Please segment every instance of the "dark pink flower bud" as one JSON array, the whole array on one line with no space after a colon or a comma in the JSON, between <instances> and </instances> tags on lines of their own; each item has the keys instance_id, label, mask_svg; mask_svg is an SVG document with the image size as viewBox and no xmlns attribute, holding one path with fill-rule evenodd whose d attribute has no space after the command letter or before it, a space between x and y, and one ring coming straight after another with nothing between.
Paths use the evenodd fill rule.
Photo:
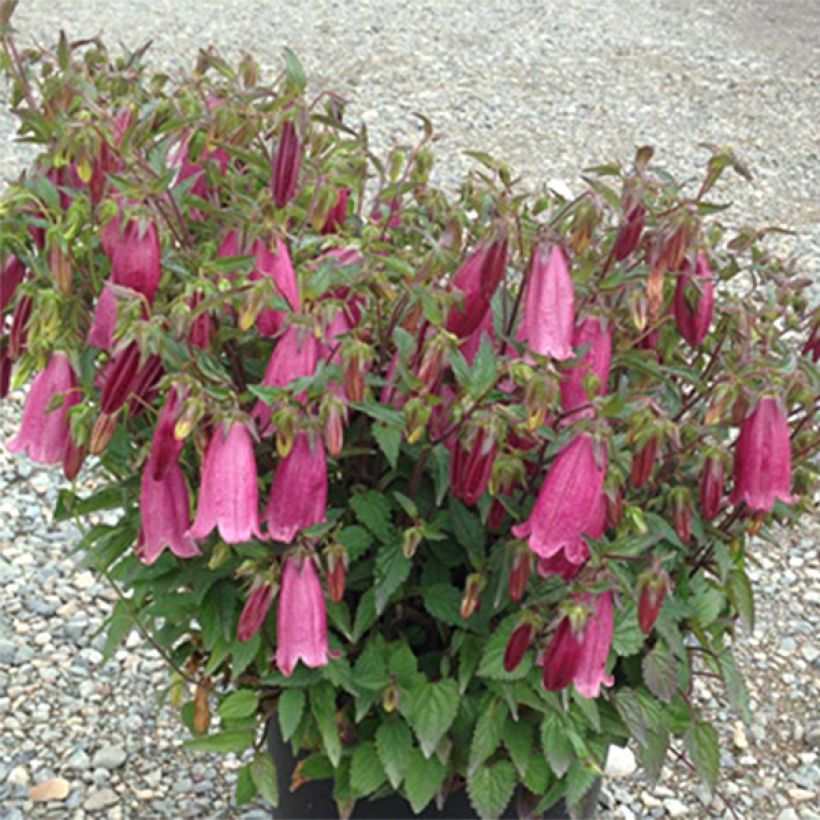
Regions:
<instances>
[{"instance_id":1,"label":"dark pink flower bud","mask_svg":"<svg viewBox=\"0 0 820 820\"><path fill-rule=\"evenodd\" d=\"M309 667L314 668L325 666L333 656L328 647L326 608L324 595L313 562L309 557L299 558L291 555L286 558L285 562L277 616L277 640L276 663L283 675L290 677L299 660Z\"/></svg>"},{"instance_id":2,"label":"dark pink flower bud","mask_svg":"<svg viewBox=\"0 0 820 820\"><path fill-rule=\"evenodd\" d=\"M533 352L560 360L572 358L574 354L572 347L574 327L574 290L566 258L559 245L553 245L548 255L546 246L538 246L534 249L529 275L526 281L522 319L519 329L519 340L525 342Z\"/></svg>"},{"instance_id":3,"label":"dark pink flower bud","mask_svg":"<svg viewBox=\"0 0 820 820\"><path fill-rule=\"evenodd\" d=\"M102 413L110 415L116 412L127 400L132 389L139 370L141 353L137 342L131 342L127 347L119 351L115 356L107 372L101 395L100 404Z\"/></svg>"},{"instance_id":4,"label":"dark pink flower bud","mask_svg":"<svg viewBox=\"0 0 820 820\"><path fill-rule=\"evenodd\" d=\"M657 566L641 575L638 580L638 592L639 596L638 611L638 619L640 627L644 634L649 634L657 621L658 615L669 586L669 579L667 574Z\"/></svg>"},{"instance_id":5,"label":"dark pink flower bud","mask_svg":"<svg viewBox=\"0 0 820 820\"><path fill-rule=\"evenodd\" d=\"M257 472L251 436L245 422L233 421L226 429L220 424L211 437L204 456L196 518L188 534L197 539L206 538L216 526L223 540L228 543L244 543L253 537L263 539L259 526Z\"/></svg>"},{"instance_id":6,"label":"dark pink flower bud","mask_svg":"<svg viewBox=\"0 0 820 820\"><path fill-rule=\"evenodd\" d=\"M450 478L451 476L451 492L469 506L476 504L486 491L491 475L497 449L494 436L479 426L465 441L460 438L456 439L452 452Z\"/></svg>"},{"instance_id":7,"label":"dark pink flower bud","mask_svg":"<svg viewBox=\"0 0 820 820\"><path fill-rule=\"evenodd\" d=\"M249 280L258 280L267 276L273 280L277 296L288 304L294 311L299 310L300 301L297 278L286 246L281 238L277 238L275 252L271 251L267 244L260 239L255 240L254 251L256 258L256 266L249 276ZM264 309L259 313L257 324L260 334L267 336L275 336L287 316L286 312L269 309Z\"/></svg>"},{"instance_id":8,"label":"dark pink flower bud","mask_svg":"<svg viewBox=\"0 0 820 820\"><path fill-rule=\"evenodd\" d=\"M681 488L672 491L672 512L674 529L682 542L686 545L691 539L691 504L688 490Z\"/></svg>"},{"instance_id":9,"label":"dark pink flower bud","mask_svg":"<svg viewBox=\"0 0 820 820\"><path fill-rule=\"evenodd\" d=\"M623 519L623 497L620 488L614 488L605 492L606 515L606 529L615 529L620 526Z\"/></svg>"},{"instance_id":10,"label":"dark pink flower bud","mask_svg":"<svg viewBox=\"0 0 820 820\"><path fill-rule=\"evenodd\" d=\"M605 395L612 355L612 342L611 329L602 318L589 317L577 326L573 335L573 347L577 356L581 349L586 349L582 361L576 366L565 372L560 385L563 411L575 418L592 415L591 409L572 413L590 403L584 383L589 374L595 374L600 383L597 395Z\"/></svg>"},{"instance_id":11,"label":"dark pink flower bud","mask_svg":"<svg viewBox=\"0 0 820 820\"><path fill-rule=\"evenodd\" d=\"M453 288L463 294L463 304L454 306L448 315L446 329L461 339L468 337L480 326L490 308L492 296L503 278L506 269L508 245L506 235L481 247L471 255L457 272L453 280Z\"/></svg>"},{"instance_id":12,"label":"dark pink flower bud","mask_svg":"<svg viewBox=\"0 0 820 820\"><path fill-rule=\"evenodd\" d=\"M582 654L582 643L574 633L569 618L564 616L546 651L543 660L542 684L547 691L560 691L566 688L573 680L578 670Z\"/></svg>"},{"instance_id":13,"label":"dark pink flower bud","mask_svg":"<svg viewBox=\"0 0 820 820\"><path fill-rule=\"evenodd\" d=\"M529 547L541 558L550 558L561 551L570 563L578 563L588 557L588 546L583 537L600 538L603 533L605 510L603 495L603 484L606 472L606 451L588 434L580 434L556 456L542 485L529 519L512 528L516 537L528 540Z\"/></svg>"},{"instance_id":14,"label":"dark pink flower bud","mask_svg":"<svg viewBox=\"0 0 820 820\"><path fill-rule=\"evenodd\" d=\"M350 193L350 189L343 188L338 191L336 202L327 215L321 233L325 235L334 233L345 223L348 212Z\"/></svg>"},{"instance_id":15,"label":"dark pink flower bud","mask_svg":"<svg viewBox=\"0 0 820 820\"><path fill-rule=\"evenodd\" d=\"M277 466L265 514L269 537L280 542L291 543L298 532L326 520L328 482L326 456L323 442L317 437L312 443L310 434L301 431L296 437L291 451Z\"/></svg>"},{"instance_id":16,"label":"dark pink flower bud","mask_svg":"<svg viewBox=\"0 0 820 820\"><path fill-rule=\"evenodd\" d=\"M708 457L705 462L700 487L701 515L705 520L710 521L714 519L719 512L724 492L724 469L722 460L714 457Z\"/></svg>"},{"instance_id":17,"label":"dark pink flower bud","mask_svg":"<svg viewBox=\"0 0 820 820\"><path fill-rule=\"evenodd\" d=\"M283 125L281 135L273 161L273 173L272 186L274 202L277 208L282 208L294 198L296 191L299 172L301 164L301 145L294 124L290 121L286 121Z\"/></svg>"},{"instance_id":18,"label":"dark pink flower bud","mask_svg":"<svg viewBox=\"0 0 820 820\"><path fill-rule=\"evenodd\" d=\"M631 465L630 476L630 482L634 488L639 489L646 483L652 474L657 457L659 444L659 440L657 436L652 436L633 457Z\"/></svg>"},{"instance_id":19,"label":"dark pink flower bud","mask_svg":"<svg viewBox=\"0 0 820 820\"><path fill-rule=\"evenodd\" d=\"M532 555L529 548L524 545L520 545L515 549L509 574L508 584L508 588L511 600L515 602L520 601L526 590L530 578L532 567Z\"/></svg>"},{"instance_id":20,"label":"dark pink flower bud","mask_svg":"<svg viewBox=\"0 0 820 820\"><path fill-rule=\"evenodd\" d=\"M274 595L274 589L272 585L260 579L256 579L240 616L237 628L237 637L239 641L246 642L259 632L263 625L270 609Z\"/></svg>"},{"instance_id":21,"label":"dark pink flower bud","mask_svg":"<svg viewBox=\"0 0 820 820\"><path fill-rule=\"evenodd\" d=\"M77 445L70 435L63 461L63 470L65 478L70 481L74 481L80 470L87 454L86 448Z\"/></svg>"},{"instance_id":22,"label":"dark pink flower bud","mask_svg":"<svg viewBox=\"0 0 820 820\"><path fill-rule=\"evenodd\" d=\"M637 203L628 213L625 221L620 228L613 247L613 255L618 262L622 261L638 247L645 222L646 211L643 205Z\"/></svg>"},{"instance_id":23,"label":"dark pink flower bud","mask_svg":"<svg viewBox=\"0 0 820 820\"><path fill-rule=\"evenodd\" d=\"M21 426L17 436L7 442L7 449L13 453L26 453L35 462L46 464L55 464L63 461L71 441L69 409L81 401L81 392L78 388L75 374L67 356L61 352L55 352L51 357L46 368L35 377L25 404Z\"/></svg>"},{"instance_id":24,"label":"dark pink flower bud","mask_svg":"<svg viewBox=\"0 0 820 820\"><path fill-rule=\"evenodd\" d=\"M3 266L0 270L0 314L4 311L9 304L15 293L19 285L25 277L26 271L22 262L13 255L10 255Z\"/></svg>"},{"instance_id":25,"label":"dark pink flower bud","mask_svg":"<svg viewBox=\"0 0 820 820\"><path fill-rule=\"evenodd\" d=\"M179 558L189 558L202 554L188 531L190 524L190 504L187 486L180 467L176 462L171 463L163 477L158 480L154 478L155 468L153 457L148 460L143 470L141 484L140 503L141 528L137 548L137 555L144 564L153 564L167 547Z\"/></svg>"},{"instance_id":26,"label":"dark pink flower bud","mask_svg":"<svg viewBox=\"0 0 820 820\"><path fill-rule=\"evenodd\" d=\"M505 650L503 663L505 671L512 672L521 662L532 644L535 632L534 626L530 620L525 620L517 626L516 626L510 636Z\"/></svg>"},{"instance_id":27,"label":"dark pink flower bud","mask_svg":"<svg viewBox=\"0 0 820 820\"><path fill-rule=\"evenodd\" d=\"M792 468L790 438L788 423L777 399L770 395L761 399L753 413L743 421L735 447L734 470L734 487L729 500L735 505L745 502L750 511L763 513L770 512L777 498L787 505L797 500L790 492Z\"/></svg>"},{"instance_id":28,"label":"dark pink flower bud","mask_svg":"<svg viewBox=\"0 0 820 820\"><path fill-rule=\"evenodd\" d=\"M103 228L102 235L103 248L111 263L111 281L115 284L129 288L144 295L149 303L153 302L162 275L161 256L158 232L153 220L143 224L137 219L130 219L123 228L121 216L117 216Z\"/></svg>"},{"instance_id":29,"label":"dark pink flower bud","mask_svg":"<svg viewBox=\"0 0 820 820\"><path fill-rule=\"evenodd\" d=\"M329 598L335 603L340 603L343 599L346 583L346 575L348 560L345 548L339 544L332 544L325 552L327 566L326 577Z\"/></svg>"},{"instance_id":30,"label":"dark pink flower bud","mask_svg":"<svg viewBox=\"0 0 820 820\"><path fill-rule=\"evenodd\" d=\"M158 394L158 384L164 373L164 370L161 359L158 355L150 355L146 360L137 373L135 377L130 391L131 395L129 401L128 410L131 415L139 415L144 412Z\"/></svg>"},{"instance_id":31,"label":"dark pink flower bud","mask_svg":"<svg viewBox=\"0 0 820 820\"><path fill-rule=\"evenodd\" d=\"M19 299L13 312L8 345L8 354L12 361L16 361L25 350L27 346L28 334L28 327L33 305L33 298L27 295Z\"/></svg>"},{"instance_id":32,"label":"dark pink flower bud","mask_svg":"<svg viewBox=\"0 0 820 820\"><path fill-rule=\"evenodd\" d=\"M687 262L678 276L674 298L674 311L677 327L682 336L693 346L698 347L706 337L713 317L715 300L713 274L705 254L698 253L695 274L691 274L691 268Z\"/></svg>"}]
</instances>

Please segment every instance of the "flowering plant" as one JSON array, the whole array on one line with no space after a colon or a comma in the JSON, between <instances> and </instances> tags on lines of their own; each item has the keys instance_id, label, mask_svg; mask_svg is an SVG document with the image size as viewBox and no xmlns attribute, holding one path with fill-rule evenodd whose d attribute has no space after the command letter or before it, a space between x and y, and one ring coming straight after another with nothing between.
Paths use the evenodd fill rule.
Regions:
<instances>
[{"instance_id":1,"label":"flowering plant","mask_svg":"<svg viewBox=\"0 0 820 820\"><path fill-rule=\"evenodd\" d=\"M521 811L540 812L561 797L578 806L601 770L607 747L633 737L647 773L657 774L676 737L712 789L718 776L717 736L691 696L696 675L720 675L740 716L749 714L745 688L731 651L738 617L751 629L754 602L745 567L772 522L795 523L809 504L815 475L818 323L806 314L805 281L765 248L766 231L727 228L712 193L725 168L749 175L729 150L714 149L699 187L671 179L642 147L630 167L612 163L587 170L579 197L523 191L504 163L476 152L477 168L453 194L432 183L434 129L423 117L419 142L375 157L365 129L347 123L339 96L306 97L303 68L290 52L282 75L266 85L252 57L234 66L204 50L192 74L175 79L143 68L141 50L113 59L97 39L19 53L8 24L13 3L3 4L3 60L22 139L38 146L37 159L2 196L0 393L32 381L11 450L62 468L72 487L61 492L54 517L91 516L80 543L86 561L118 589L106 651L136 628L172 666L168 693L193 735L190 748L250 754L237 782L237 801L277 798L277 778L258 727L270 721L301 756L291 786L331 778L340 815L349 815L356 801L399 791L416 811L464 787L478 815L497 817L516 794Z\"/></svg>"}]
</instances>

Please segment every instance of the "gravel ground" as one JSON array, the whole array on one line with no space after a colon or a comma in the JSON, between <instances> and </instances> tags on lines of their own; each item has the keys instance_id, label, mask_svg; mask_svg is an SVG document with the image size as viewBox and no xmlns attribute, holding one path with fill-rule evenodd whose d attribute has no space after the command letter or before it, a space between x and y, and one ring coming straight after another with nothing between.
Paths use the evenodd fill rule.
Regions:
<instances>
[{"instance_id":1,"label":"gravel ground","mask_svg":"<svg viewBox=\"0 0 820 820\"><path fill-rule=\"evenodd\" d=\"M455 0L281 3L259 0L157 0L149 5L121 0L27 0L15 15L22 41L52 38L62 25L73 38L95 33L133 46L153 38L153 60L166 67L190 66L198 47L211 41L232 56L246 49L273 68L287 43L303 58L315 88L333 88L349 97L349 118L365 120L382 146L410 132L414 110L427 113L441 132L442 179L452 180L470 166L464 149L483 149L505 158L533 185L562 179L572 187L579 168L614 157L629 160L637 144L653 143L660 161L679 174L690 174L707 156L697 142L730 143L753 168L756 183L734 187L733 220L783 225L798 232L782 245L802 257L804 271L820 281L820 181L818 177L820 86L820 8L815 0L720 0L681 3L677 0L564 0L559 4L533 0L459 2ZM185 733L170 710L156 706L166 675L162 661L132 641L103 666L98 628L112 604L110 592L70 556L75 530L50 522L58 477L0 452L0 817L267 817L259 808L239 812L230 805L236 761L189 756L179 748ZM820 629L820 566L816 522L801 532L753 547L759 618L754 634L741 636L737 651L754 700L752 726L743 728L721 700L704 690L698 696L716 719L724 742L722 791L738 815L786 820L817 818L820 810L820 684L817 634ZM711 799L685 769L665 770L657 786L647 785L628 750L613 761L603 798L605 818L724 815L725 803ZM0 179L17 174L26 154L11 142L13 123L5 112L0 114ZM70 790L62 801L32 803L28 788L53 777L65 778ZM11 435L20 412L19 396L0 407L0 439Z\"/></svg>"}]
</instances>

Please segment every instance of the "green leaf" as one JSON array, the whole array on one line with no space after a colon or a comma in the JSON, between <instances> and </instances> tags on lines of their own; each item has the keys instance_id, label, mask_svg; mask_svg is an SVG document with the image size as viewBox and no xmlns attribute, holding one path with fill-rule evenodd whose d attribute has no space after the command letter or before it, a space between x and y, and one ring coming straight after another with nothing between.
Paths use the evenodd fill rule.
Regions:
<instances>
[{"instance_id":1,"label":"green leaf","mask_svg":"<svg viewBox=\"0 0 820 820\"><path fill-rule=\"evenodd\" d=\"M669 744L669 734L663 727L648 732L646 745L638 748L642 766L649 780L654 783L659 779Z\"/></svg>"},{"instance_id":2,"label":"green leaf","mask_svg":"<svg viewBox=\"0 0 820 820\"><path fill-rule=\"evenodd\" d=\"M533 728L532 724L523 719L515 721L510 717L506 722L502 736L503 742L509 753L513 763L521 778L525 779L529 767L533 744Z\"/></svg>"},{"instance_id":3,"label":"green leaf","mask_svg":"<svg viewBox=\"0 0 820 820\"><path fill-rule=\"evenodd\" d=\"M526 677L532 667L533 661L533 652L528 652L520 664L512 672L508 672L504 669L503 660L506 647L513 630L518 623L520 618L519 614L513 614L501 622L488 640L478 670L478 675L489 679L507 681L518 680Z\"/></svg>"},{"instance_id":4,"label":"green leaf","mask_svg":"<svg viewBox=\"0 0 820 820\"><path fill-rule=\"evenodd\" d=\"M747 575L742 569L736 568L729 575L727 586L727 593L738 611L744 624L750 633L754 631L754 606L752 588Z\"/></svg>"},{"instance_id":5,"label":"green leaf","mask_svg":"<svg viewBox=\"0 0 820 820\"><path fill-rule=\"evenodd\" d=\"M374 534L381 542L387 542L392 539L394 530L391 520L391 512L390 503L384 495L374 490L354 495L350 500L350 505L353 509L358 521Z\"/></svg>"},{"instance_id":6,"label":"green leaf","mask_svg":"<svg viewBox=\"0 0 820 820\"><path fill-rule=\"evenodd\" d=\"M335 689L328 681L323 681L310 688L310 698L311 710L322 738L324 749L334 768L338 766L342 752L341 742L336 721Z\"/></svg>"},{"instance_id":7,"label":"green leaf","mask_svg":"<svg viewBox=\"0 0 820 820\"><path fill-rule=\"evenodd\" d=\"M231 583L227 581L218 581L213 587L202 603L199 612L199 619L201 624L203 643L207 649L212 649L219 637L229 641L232 637L230 633L233 627L233 616L236 599L236 593Z\"/></svg>"},{"instance_id":8,"label":"green leaf","mask_svg":"<svg viewBox=\"0 0 820 820\"><path fill-rule=\"evenodd\" d=\"M365 633L372 625L375 622L377 615L375 607L375 594L373 589L368 589L363 595L359 603L354 621L353 630L353 643L358 643Z\"/></svg>"},{"instance_id":9,"label":"green leaf","mask_svg":"<svg viewBox=\"0 0 820 820\"><path fill-rule=\"evenodd\" d=\"M405 422L404 413L394 407L376 402L352 402L349 406L353 409L364 413L379 422L401 430Z\"/></svg>"},{"instance_id":10,"label":"green leaf","mask_svg":"<svg viewBox=\"0 0 820 820\"><path fill-rule=\"evenodd\" d=\"M541 795L545 793L548 787L551 777L551 773L547 763L543 756L539 754L534 754L530 756L528 767L523 781L528 790L537 795Z\"/></svg>"},{"instance_id":11,"label":"green leaf","mask_svg":"<svg viewBox=\"0 0 820 820\"><path fill-rule=\"evenodd\" d=\"M404 778L404 791L414 813L419 814L439 791L443 785L447 769L436 756L425 758L418 748L413 748L408 756L406 772Z\"/></svg>"},{"instance_id":12,"label":"green leaf","mask_svg":"<svg viewBox=\"0 0 820 820\"><path fill-rule=\"evenodd\" d=\"M423 588L423 599L424 605L428 612L437 620L450 625L464 628L467 622L462 618L460 612L462 593L455 587L448 583L435 583Z\"/></svg>"},{"instance_id":13,"label":"green leaf","mask_svg":"<svg viewBox=\"0 0 820 820\"><path fill-rule=\"evenodd\" d=\"M372 535L364 527L357 525L354 525L344 528L339 532L337 537L339 542L344 546L347 551L349 560L352 562L362 556L369 548L373 541Z\"/></svg>"},{"instance_id":14,"label":"green leaf","mask_svg":"<svg viewBox=\"0 0 820 820\"><path fill-rule=\"evenodd\" d=\"M241 768L237 776L235 791L235 798L237 806L241 806L247 803L257 795L257 788L251 773L251 762Z\"/></svg>"},{"instance_id":15,"label":"green leaf","mask_svg":"<svg viewBox=\"0 0 820 820\"><path fill-rule=\"evenodd\" d=\"M227 696L221 703L218 708L218 712L221 717L226 720L231 720L249 717L255 714L258 706L259 698L258 692L246 689L234 692Z\"/></svg>"},{"instance_id":16,"label":"green leaf","mask_svg":"<svg viewBox=\"0 0 820 820\"><path fill-rule=\"evenodd\" d=\"M483 335L473 368L471 382L471 392L477 398L486 393L494 385L497 374L497 362L493 346L486 335Z\"/></svg>"},{"instance_id":17,"label":"green leaf","mask_svg":"<svg viewBox=\"0 0 820 820\"><path fill-rule=\"evenodd\" d=\"M240 753L252 745L255 738L255 732L251 730L228 730L222 732L188 740L183 744L186 749L199 752L205 752Z\"/></svg>"},{"instance_id":18,"label":"green leaf","mask_svg":"<svg viewBox=\"0 0 820 820\"><path fill-rule=\"evenodd\" d=\"M474 566L478 567L484 560L484 553L486 533L477 516L471 513L465 505L451 496L449 503L449 516L453 533L458 541L467 551Z\"/></svg>"},{"instance_id":19,"label":"green leaf","mask_svg":"<svg viewBox=\"0 0 820 820\"><path fill-rule=\"evenodd\" d=\"M698 722L686 733L685 741L688 752L694 763L700 776L711 792L714 793L717 781L719 766L719 755L718 736L714 727L704 722Z\"/></svg>"},{"instance_id":20,"label":"green leaf","mask_svg":"<svg viewBox=\"0 0 820 820\"><path fill-rule=\"evenodd\" d=\"M389 679L384 654L384 642L369 641L354 665L354 678L356 686L369 690L380 691L388 685Z\"/></svg>"},{"instance_id":21,"label":"green leaf","mask_svg":"<svg viewBox=\"0 0 820 820\"><path fill-rule=\"evenodd\" d=\"M598 777L598 773L593 769L580 761L575 761L570 767L567 773L566 788L565 797L568 805L573 808L580 809L583 800Z\"/></svg>"},{"instance_id":22,"label":"green leaf","mask_svg":"<svg viewBox=\"0 0 820 820\"><path fill-rule=\"evenodd\" d=\"M418 668L417 660L411 649L407 644L402 642L396 645L391 649L388 664L388 670L390 674L395 676L402 687L410 688L416 676Z\"/></svg>"},{"instance_id":23,"label":"green leaf","mask_svg":"<svg viewBox=\"0 0 820 820\"><path fill-rule=\"evenodd\" d=\"M267 752L257 752L250 766L251 776L259 794L274 808L278 806L279 798L278 783L275 764L272 755Z\"/></svg>"},{"instance_id":24,"label":"green leaf","mask_svg":"<svg viewBox=\"0 0 820 820\"><path fill-rule=\"evenodd\" d=\"M383 612L390 598L393 594L409 576L412 563L404 554L400 543L396 542L392 544L385 544L377 551L374 575L375 611L378 616Z\"/></svg>"},{"instance_id":25,"label":"green leaf","mask_svg":"<svg viewBox=\"0 0 820 820\"><path fill-rule=\"evenodd\" d=\"M307 84L307 76L302 64L293 50L286 46L283 50L283 54L285 62L285 67L288 84L296 94L301 94Z\"/></svg>"},{"instance_id":26,"label":"green leaf","mask_svg":"<svg viewBox=\"0 0 820 820\"><path fill-rule=\"evenodd\" d=\"M497 698L492 700L487 707L480 711L471 740L468 768L468 777L495 752L501 741L502 734L508 713L507 705Z\"/></svg>"},{"instance_id":27,"label":"green leaf","mask_svg":"<svg viewBox=\"0 0 820 820\"><path fill-rule=\"evenodd\" d=\"M259 652L262 644L261 634L257 633L244 643L235 639L230 646L232 679L235 680L247 669L254 660Z\"/></svg>"},{"instance_id":28,"label":"green leaf","mask_svg":"<svg viewBox=\"0 0 820 820\"><path fill-rule=\"evenodd\" d=\"M103 650L103 656L105 660L110 659L116 650L125 638L131 631L134 625L134 618L125 602L119 600L114 608L110 617L107 623L106 638Z\"/></svg>"},{"instance_id":29,"label":"green leaf","mask_svg":"<svg viewBox=\"0 0 820 820\"><path fill-rule=\"evenodd\" d=\"M352 790L355 797L362 797L370 794L377 790L385 781L386 775L373 742L364 742L357 746L352 756L350 777Z\"/></svg>"},{"instance_id":30,"label":"green leaf","mask_svg":"<svg viewBox=\"0 0 820 820\"><path fill-rule=\"evenodd\" d=\"M301 720L305 704L305 695L303 689L285 689L279 697L277 705L278 716L282 738L286 742L290 740L297 728Z\"/></svg>"},{"instance_id":31,"label":"green leaf","mask_svg":"<svg viewBox=\"0 0 820 820\"><path fill-rule=\"evenodd\" d=\"M713 623L723 609L725 598L721 590L712 585L701 575L696 575L691 582L691 594L687 601L692 608L696 619L702 628L707 628Z\"/></svg>"},{"instance_id":32,"label":"green leaf","mask_svg":"<svg viewBox=\"0 0 820 820\"><path fill-rule=\"evenodd\" d=\"M434 447L432 453L432 470L435 488L435 503L438 508L450 489L450 463L451 457L449 451L442 443Z\"/></svg>"},{"instance_id":33,"label":"green leaf","mask_svg":"<svg viewBox=\"0 0 820 820\"><path fill-rule=\"evenodd\" d=\"M541 724L541 742L546 759L554 773L559 777L563 776L569 768L575 756L566 729L557 713L551 712L545 716Z\"/></svg>"},{"instance_id":34,"label":"green leaf","mask_svg":"<svg viewBox=\"0 0 820 820\"><path fill-rule=\"evenodd\" d=\"M625 657L636 654L644 645L646 638L639 625L636 606L630 602L625 605L622 611L618 614L618 618L614 628L612 645L617 655Z\"/></svg>"},{"instance_id":35,"label":"green leaf","mask_svg":"<svg viewBox=\"0 0 820 820\"><path fill-rule=\"evenodd\" d=\"M400 428L388 426L383 424L374 424L371 428L374 438L390 464L391 468L395 468L398 460L402 438L402 432Z\"/></svg>"},{"instance_id":36,"label":"green leaf","mask_svg":"<svg viewBox=\"0 0 820 820\"><path fill-rule=\"evenodd\" d=\"M642 665L643 679L650 691L664 703L670 703L679 689L677 661L665 644L658 642L652 650L643 658Z\"/></svg>"},{"instance_id":37,"label":"green leaf","mask_svg":"<svg viewBox=\"0 0 820 820\"><path fill-rule=\"evenodd\" d=\"M644 747L647 743L649 728L641 703L633 689L622 688L612 697L617 711L632 736Z\"/></svg>"},{"instance_id":38,"label":"green leaf","mask_svg":"<svg viewBox=\"0 0 820 820\"><path fill-rule=\"evenodd\" d=\"M749 703L749 692L744 678L730 649L726 648L720 653L718 661L721 674L725 683L727 695L731 706L736 710L747 725L751 723L751 715Z\"/></svg>"},{"instance_id":39,"label":"green leaf","mask_svg":"<svg viewBox=\"0 0 820 820\"><path fill-rule=\"evenodd\" d=\"M394 718L381 724L376 733L376 750L380 761L393 788L397 790L404 777L410 758L412 747L412 736L410 730L404 721L399 718Z\"/></svg>"},{"instance_id":40,"label":"green leaf","mask_svg":"<svg viewBox=\"0 0 820 820\"><path fill-rule=\"evenodd\" d=\"M515 769L509 761L499 761L492 765L486 765L479 768L472 777L468 776L467 783L468 796L473 807L481 818L496 818L500 817L511 800L516 781Z\"/></svg>"},{"instance_id":41,"label":"green leaf","mask_svg":"<svg viewBox=\"0 0 820 820\"><path fill-rule=\"evenodd\" d=\"M458 688L454 680L447 679L435 683L423 682L416 686L411 693L412 726L419 740L422 751L427 758L433 755L440 741L452 724L458 710L459 700Z\"/></svg>"},{"instance_id":42,"label":"green leaf","mask_svg":"<svg viewBox=\"0 0 820 820\"><path fill-rule=\"evenodd\" d=\"M475 673L482 655L482 651L483 641L475 635L466 635L461 646L459 653L458 676L459 693L463 695L466 691L470 681Z\"/></svg>"}]
</instances>

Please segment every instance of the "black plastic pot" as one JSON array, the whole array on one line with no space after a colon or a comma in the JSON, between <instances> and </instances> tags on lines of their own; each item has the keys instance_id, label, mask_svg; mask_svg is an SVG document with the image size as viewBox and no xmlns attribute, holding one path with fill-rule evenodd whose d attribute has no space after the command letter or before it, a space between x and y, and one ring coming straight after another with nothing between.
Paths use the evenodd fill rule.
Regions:
<instances>
[{"instance_id":1,"label":"black plastic pot","mask_svg":"<svg viewBox=\"0 0 820 820\"><path fill-rule=\"evenodd\" d=\"M267 740L268 748L275 761L279 790L279 804L273 815L278 820L327 820L338 817L336 805L332 794L333 788L331 780L315 781L304 784L294 792L290 792L290 777L298 759L293 756L289 745L282 740L277 720L270 720L267 727ZM372 800L361 800L356 802L352 817L373 820L400 820L414 818L450 818L454 820L477 818L464 789L460 789L448 798L440 812L433 802L419 815L414 814L409 804L399 795ZM601 786L598 780L585 799L581 814L582 818L594 818ZM561 801L540 817L553 819L570 817L565 802ZM514 798L504 812L502 818L516 818L521 817Z\"/></svg>"}]
</instances>

